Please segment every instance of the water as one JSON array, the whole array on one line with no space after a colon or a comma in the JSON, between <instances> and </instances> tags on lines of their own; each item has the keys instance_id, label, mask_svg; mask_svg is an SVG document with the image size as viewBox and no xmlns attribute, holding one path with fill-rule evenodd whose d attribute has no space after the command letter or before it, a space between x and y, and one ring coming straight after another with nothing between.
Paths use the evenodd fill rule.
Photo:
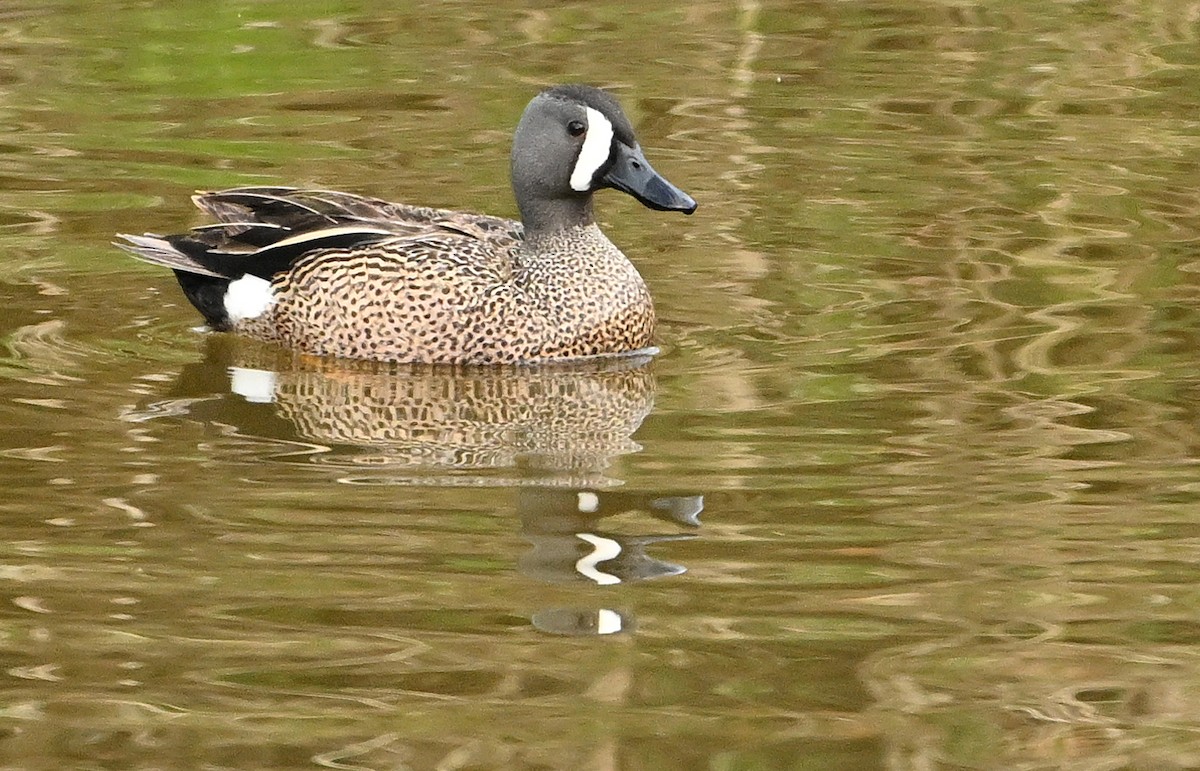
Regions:
<instances>
[{"instance_id":1,"label":"water","mask_svg":"<svg viewBox=\"0 0 1200 771\"><path fill-rule=\"evenodd\" d=\"M0 762L5 768L1180 769L1199 765L1200 597L1197 593L1200 277L1200 57L1193 4L788 3L568 4L537 11L514 4L249 2L195 4L9 2L0 11L0 669ZM541 85L571 79L615 87L654 165L701 202L693 218L651 212L615 192L599 197L599 218L647 277L663 321L658 358L594 368L483 372L336 365L202 333L170 277L109 247L114 232L172 231L199 223L186 197L194 190L258 183L314 184L413 202L509 215L507 138L528 97Z\"/></svg>"}]
</instances>

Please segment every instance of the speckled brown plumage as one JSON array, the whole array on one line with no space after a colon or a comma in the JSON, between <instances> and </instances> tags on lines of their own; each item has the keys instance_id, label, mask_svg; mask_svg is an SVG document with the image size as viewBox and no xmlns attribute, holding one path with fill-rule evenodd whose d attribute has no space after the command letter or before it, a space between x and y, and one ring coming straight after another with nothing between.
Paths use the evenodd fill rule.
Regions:
<instances>
[{"instance_id":1,"label":"speckled brown plumage","mask_svg":"<svg viewBox=\"0 0 1200 771\"><path fill-rule=\"evenodd\" d=\"M696 203L650 168L617 101L597 88L559 85L540 94L528 105L514 136L512 159L513 186L523 221L399 204L337 192L273 187L243 188L197 195L194 201L219 222L179 236L125 236L125 247L141 259L174 268L186 295L212 326L315 354L389 361L486 364L571 359L646 349L652 342L656 318L648 289L632 263L600 231L592 215L592 194L605 186L627 192L651 208L692 212Z\"/></svg>"},{"instance_id":2,"label":"speckled brown plumage","mask_svg":"<svg viewBox=\"0 0 1200 771\"><path fill-rule=\"evenodd\" d=\"M533 250L506 235L490 238L445 230L418 236L404 236L345 251L320 251L305 256L273 280L277 301L265 316L239 323L234 330L313 353L380 360L473 363L505 363L582 357L642 349L650 346L656 320L649 292L635 268L594 224L554 234Z\"/></svg>"}]
</instances>

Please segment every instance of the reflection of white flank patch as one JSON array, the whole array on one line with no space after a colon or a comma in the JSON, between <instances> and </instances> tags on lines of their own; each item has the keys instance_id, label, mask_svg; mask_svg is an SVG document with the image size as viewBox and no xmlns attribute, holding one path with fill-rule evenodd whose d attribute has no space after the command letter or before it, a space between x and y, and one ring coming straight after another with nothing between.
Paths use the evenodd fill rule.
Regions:
<instances>
[{"instance_id":1,"label":"reflection of white flank patch","mask_svg":"<svg viewBox=\"0 0 1200 771\"><path fill-rule=\"evenodd\" d=\"M604 115L590 107L586 107L588 127L584 142L570 178L570 184L573 190L583 192L590 190L596 173L608 160L612 146L613 130L612 125Z\"/></svg>"},{"instance_id":2,"label":"reflection of white flank patch","mask_svg":"<svg viewBox=\"0 0 1200 771\"><path fill-rule=\"evenodd\" d=\"M270 403L274 401L276 382L276 373L269 371L236 367L231 367L229 371L231 379L231 391L252 403Z\"/></svg>"},{"instance_id":3,"label":"reflection of white flank patch","mask_svg":"<svg viewBox=\"0 0 1200 771\"><path fill-rule=\"evenodd\" d=\"M270 282L256 276L247 274L230 283L224 298L224 305L231 322L235 323L243 320L257 318L267 311L275 301Z\"/></svg>"},{"instance_id":4,"label":"reflection of white flank patch","mask_svg":"<svg viewBox=\"0 0 1200 771\"><path fill-rule=\"evenodd\" d=\"M623 625L623 620L618 612L608 609L601 609L597 610L596 631L599 635L613 634L622 631Z\"/></svg>"},{"instance_id":5,"label":"reflection of white flank patch","mask_svg":"<svg viewBox=\"0 0 1200 771\"><path fill-rule=\"evenodd\" d=\"M588 533L577 533L576 536L594 547L592 552L579 559L575 564L576 571L600 585L609 585L621 583L620 578L611 574L605 573L597 569L595 565L619 556L621 552L621 547L619 543L611 539L605 538Z\"/></svg>"},{"instance_id":6,"label":"reflection of white flank patch","mask_svg":"<svg viewBox=\"0 0 1200 771\"><path fill-rule=\"evenodd\" d=\"M578 492L577 499L577 508L580 513L595 513L599 506L599 499L597 494L593 492L585 492Z\"/></svg>"}]
</instances>

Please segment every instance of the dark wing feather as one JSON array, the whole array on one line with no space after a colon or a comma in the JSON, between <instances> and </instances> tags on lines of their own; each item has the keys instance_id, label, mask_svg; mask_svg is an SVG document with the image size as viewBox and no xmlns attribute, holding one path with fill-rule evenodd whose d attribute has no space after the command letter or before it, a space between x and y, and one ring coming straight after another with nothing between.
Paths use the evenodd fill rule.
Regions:
<instances>
[{"instance_id":1,"label":"dark wing feather","mask_svg":"<svg viewBox=\"0 0 1200 771\"><path fill-rule=\"evenodd\" d=\"M418 237L439 232L452 232L490 243L498 252L506 253L522 239L521 223L496 217L405 205L334 191L259 186L198 193L192 198L196 206L219 221L179 235L121 235L127 243L117 244L140 259L191 274L233 280L249 273L266 279L290 268L298 258L317 250L346 250L395 238Z\"/></svg>"},{"instance_id":2,"label":"dark wing feather","mask_svg":"<svg viewBox=\"0 0 1200 771\"><path fill-rule=\"evenodd\" d=\"M319 229L338 224L339 219L307 205L287 188L239 188L216 192L195 194L192 199L197 207L216 218L219 223L253 222L275 225L295 233Z\"/></svg>"},{"instance_id":3,"label":"dark wing feather","mask_svg":"<svg viewBox=\"0 0 1200 771\"><path fill-rule=\"evenodd\" d=\"M231 280L249 274L268 280L277 273L285 271L301 256L317 250L348 249L396 237L389 232L376 229L345 227L334 227L282 238L262 246L256 246L254 242L262 240L263 229L256 227L247 229L237 226L238 233L216 227L201 228L182 235L159 236L152 234L141 236L122 234L118 236L128 242L116 244L141 260L189 273Z\"/></svg>"},{"instance_id":4,"label":"dark wing feather","mask_svg":"<svg viewBox=\"0 0 1200 771\"><path fill-rule=\"evenodd\" d=\"M523 238L522 224L511 219L430 207L414 206L329 190L276 187L245 187L210 193L200 193L193 198L197 206L223 223L248 222L285 226L295 232L338 225L367 225L402 235L416 235L441 228L470 232L503 248L514 245Z\"/></svg>"}]
</instances>

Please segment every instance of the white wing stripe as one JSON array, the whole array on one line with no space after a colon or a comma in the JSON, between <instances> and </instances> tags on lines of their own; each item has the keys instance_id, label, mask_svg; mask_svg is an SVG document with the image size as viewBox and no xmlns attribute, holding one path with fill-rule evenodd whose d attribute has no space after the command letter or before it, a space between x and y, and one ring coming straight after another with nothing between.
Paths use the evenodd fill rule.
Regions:
<instances>
[{"instance_id":1,"label":"white wing stripe","mask_svg":"<svg viewBox=\"0 0 1200 771\"><path fill-rule=\"evenodd\" d=\"M376 228L345 226L341 227L327 228L303 233L280 240L260 249L259 252L264 252L273 249L301 244L308 241L319 241L324 239L342 235L358 234L367 235L391 235L391 231Z\"/></svg>"}]
</instances>

